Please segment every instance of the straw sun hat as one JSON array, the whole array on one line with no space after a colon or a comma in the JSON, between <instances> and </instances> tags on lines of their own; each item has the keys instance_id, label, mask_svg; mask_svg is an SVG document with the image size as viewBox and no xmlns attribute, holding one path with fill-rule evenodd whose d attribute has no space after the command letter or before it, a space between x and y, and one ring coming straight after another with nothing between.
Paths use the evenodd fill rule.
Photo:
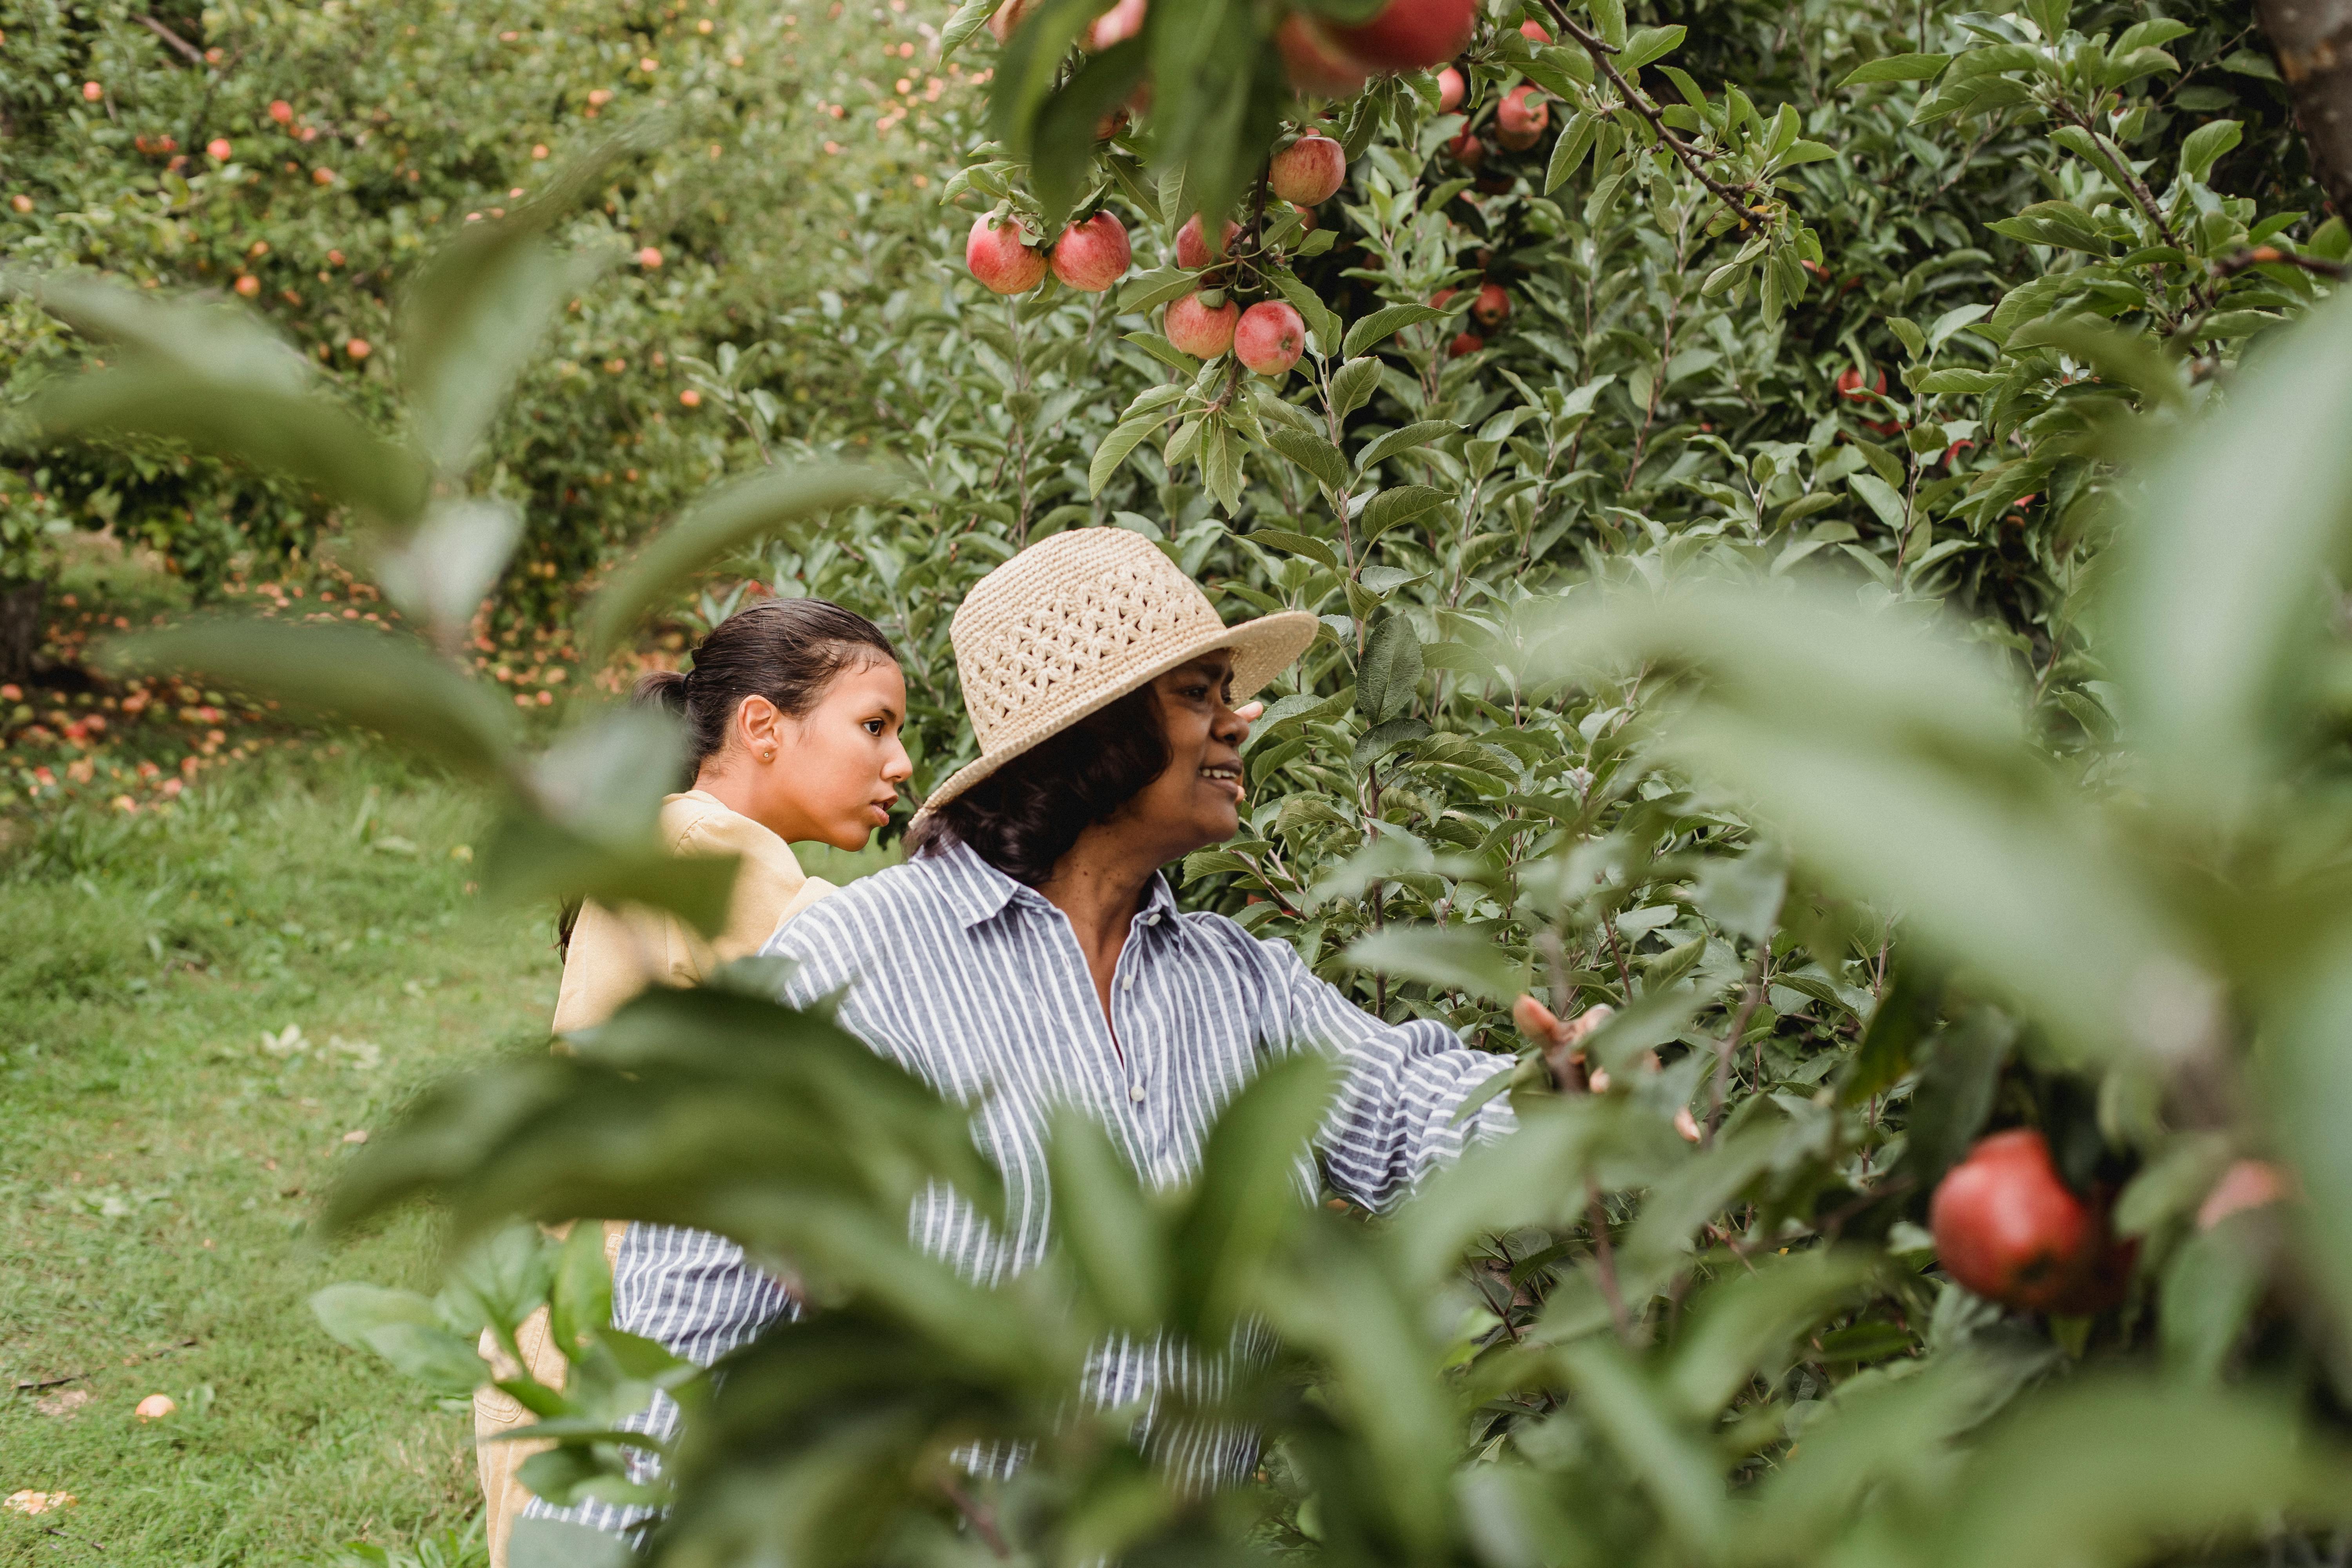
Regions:
<instances>
[{"instance_id":1,"label":"straw sun hat","mask_svg":"<svg viewBox=\"0 0 2352 1568\"><path fill-rule=\"evenodd\" d=\"M982 578L959 607L950 625L964 699L982 753L935 790L918 815L927 817L1019 755L1087 716L1206 652L1223 648L1234 653L1231 700L1239 704L1297 658L1314 639L1319 622L1307 611L1284 612L1228 627L1196 584L1150 541L1124 528L1095 527L1063 531L1023 551Z\"/></svg>"}]
</instances>

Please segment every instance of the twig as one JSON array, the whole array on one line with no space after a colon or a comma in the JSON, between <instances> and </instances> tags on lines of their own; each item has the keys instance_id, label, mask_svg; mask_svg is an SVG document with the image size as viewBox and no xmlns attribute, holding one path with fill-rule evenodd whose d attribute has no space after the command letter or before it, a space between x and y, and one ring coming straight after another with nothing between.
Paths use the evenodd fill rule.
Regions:
<instances>
[{"instance_id":1,"label":"twig","mask_svg":"<svg viewBox=\"0 0 2352 1568\"><path fill-rule=\"evenodd\" d=\"M153 16L142 14L133 14L130 19L147 28L193 64L203 68L206 63L203 52Z\"/></svg>"},{"instance_id":2,"label":"twig","mask_svg":"<svg viewBox=\"0 0 2352 1568\"><path fill-rule=\"evenodd\" d=\"M1624 990L1626 1002L1630 1005L1633 998L1633 990L1628 968L1621 947L1614 933L1612 921L1605 915L1601 921L1601 929Z\"/></svg>"},{"instance_id":3,"label":"twig","mask_svg":"<svg viewBox=\"0 0 2352 1568\"><path fill-rule=\"evenodd\" d=\"M1723 1112L1730 1061L1751 1017L1764 997L1763 976L1769 959L1769 942L1759 942L1750 966L1742 1000L1723 1039L1718 1044L1716 1067L1710 1085L1710 1108L1702 1140L1702 1147L1711 1147Z\"/></svg>"},{"instance_id":4,"label":"twig","mask_svg":"<svg viewBox=\"0 0 2352 1568\"><path fill-rule=\"evenodd\" d=\"M1744 195L1754 190L1752 184L1744 191L1714 178L1702 167L1699 152L1678 137L1664 124L1661 110L1608 58L1619 51L1570 18L1560 0L1542 0L1559 29L1585 49L1598 69L1615 86L1623 100L1651 126L1653 132L1687 170L1734 214L1741 228L1754 226L1757 217L1745 204Z\"/></svg>"},{"instance_id":5,"label":"twig","mask_svg":"<svg viewBox=\"0 0 2352 1568\"><path fill-rule=\"evenodd\" d=\"M1587 1177L1589 1223L1592 1231L1596 1272L1620 1340L1630 1344L1632 1341L1631 1326L1614 1267L1608 1216L1596 1178Z\"/></svg>"},{"instance_id":6,"label":"twig","mask_svg":"<svg viewBox=\"0 0 2352 1568\"><path fill-rule=\"evenodd\" d=\"M84 1372L45 1380L22 1380L16 1383L15 1389L21 1393L33 1393L93 1378L94 1373ZM156 1359L181 1350L198 1346L201 1341L193 1337L163 1347L137 1359L129 1365Z\"/></svg>"},{"instance_id":7,"label":"twig","mask_svg":"<svg viewBox=\"0 0 2352 1568\"><path fill-rule=\"evenodd\" d=\"M2242 250L2212 264L2213 276L2217 280L2225 279L2258 265L2284 265L2320 276L2340 280L2347 275L2345 264L2281 250L2275 247L2264 245Z\"/></svg>"},{"instance_id":8,"label":"twig","mask_svg":"<svg viewBox=\"0 0 2352 1568\"><path fill-rule=\"evenodd\" d=\"M962 1516L982 1538L997 1559L1010 1560L1012 1554L990 1511L972 1500L950 1474L940 1478L940 1488Z\"/></svg>"}]
</instances>

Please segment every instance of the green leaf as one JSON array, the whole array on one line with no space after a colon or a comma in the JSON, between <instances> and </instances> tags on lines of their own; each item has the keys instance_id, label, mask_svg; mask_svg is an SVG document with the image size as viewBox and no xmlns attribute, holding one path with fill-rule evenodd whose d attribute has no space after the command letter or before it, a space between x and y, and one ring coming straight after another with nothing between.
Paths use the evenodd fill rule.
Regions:
<instances>
[{"instance_id":1,"label":"green leaf","mask_svg":"<svg viewBox=\"0 0 2352 1568\"><path fill-rule=\"evenodd\" d=\"M512 1522L507 1557L508 1568L629 1568L638 1561L626 1542L616 1534L567 1521L519 1516ZM993 0L971 0L982 8L980 22L983 25Z\"/></svg>"},{"instance_id":2,"label":"green leaf","mask_svg":"<svg viewBox=\"0 0 2352 1568\"><path fill-rule=\"evenodd\" d=\"M2239 143L2243 133L2240 121L2230 120L2215 120L2200 125L2183 141L2179 156L2179 168L2183 178L2202 183L2207 179L2215 162Z\"/></svg>"},{"instance_id":3,"label":"green leaf","mask_svg":"<svg viewBox=\"0 0 2352 1568\"><path fill-rule=\"evenodd\" d=\"M2218 1384L2230 1357L2245 1332L2267 1287L2264 1272L2241 1227L2226 1225L2188 1237L2166 1263L2159 1290L2158 1325L2166 1369L2188 1384Z\"/></svg>"},{"instance_id":4,"label":"green leaf","mask_svg":"<svg viewBox=\"0 0 2352 1568\"><path fill-rule=\"evenodd\" d=\"M2168 1385L2113 1374L2080 1377L2037 1399L1967 1459L1938 1555L1954 1568L1989 1568L2028 1561L2119 1563L2141 1562L2170 1542L2219 1537L2252 1543L2271 1532L2281 1517L2341 1517L2347 1467L2341 1447L2305 1430L2284 1402L2254 1394Z\"/></svg>"},{"instance_id":5,"label":"green leaf","mask_svg":"<svg viewBox=\"0 0 2352 1568\"><path fill-rule=\"evenodd\" d=\"M1990 221L1985 226L2001 235L2027 243L2077 250L2105 257L2112 249L2111 243L2090 215L2070 202L2046 201L2032 205L2013 217Z\"/></svg>"},{"instance_id":6,"label":"green leaf","mask_svg":"<svg viewBox=\"0 0 2352 1568\"><path fill-rule=\"evenodd\" d=\"M33 291L42 306L89 336L117 345L120 352L108 368L54 381L33 400L30 412L51 438L88 433L143 434L182 440L207 452L299 479L379 521L397 525L410 522L426 500L427 468L412 452L379 438L321 388L309 362L240 308L159 303L123 288L69 274L45 279Z\"/></svg>"},{"instance_id":7,"label":"green leaf","mask_svg":"<svg viewBox=\"0 0 2352 1568\"><path fill-rule=\"evenodd\" d=\"M367 1333L366 1345L404 1374L442 1397L464 1398L490 1379L489 1368L467 1339L440 1327L403 1321L387 1324Z\"/></svg>"},{"instance_id":8,"label":"green leaf","mask_svg":"<svg viewBox=\"0 0 2352 1568\"><path fill-rule=\"evenodd\" d=\"M943 63L960 47L984 28L1003 0L963 0L940 33L940 59Z\"/></svg>"},{"instance_id":9,"label":"green leaf","mask_svg":"<svg viewBox=\"0 0 2352 1568\"><path fill-rule=\"evenodd\" d=\"M1858 1253L1816 1248L1781 1258L1760 1258L1754 1273L1737 1272L1706 1290L1693 1305L1688 1323L1676 1340L1664 1381L1687 1417L1712 1421L1759 1373L1769 1380L1782 1369L1794 1339L1839 1310L1871 1281L1877 1265Z\"/></svg>"},{"instance_id":10,"label":"green leaf","mask_svg":"<svg viewBox=\"0 0 2352 1568\"><path fill-rule=\"evenodd\" d=\"M1951 58L1949 55L1935 53L1909 53L1885 58L1866 63L1851 72L1837 84L1839 89L1873 83L1932 79L1942 72Z\"/></svg>"},{"instance_id":11,"label":"green leaf","mask_svg":"<svg viewBox=\"0 0 2352 1568\"><path fill-rule=\"evenodd\" d=\"M1887 528L1899 532L1908 526L1908 505L1904 496L1891 485L1874 474L1858 473L1849 477L1848 483L1854 493L1862 498Z\"/></svg>"},{"instance_id":12,"label":"green leaf","mask_svg":"<svg viewBox=\"0 0 2352 1568\"><path fill-rule=\"evenodd\" d=\"M1121 313L1139 313L1194 291L1201 286L1196 274L1172 267L1138 275L1125 281L1120 287L1118 308Z\"/></svg>"},{"instance_id":13,"label":"green leaf","mask_svg":"<svg viewBox=\"0 0 2352 1568\"><path fill-rule=\"evenodd\" d=\"M1414 485L1382 489L1368 500L1359 517L1360 537L1367 546L1391 528L1414 520L1452 502L1454 499L1450 493L1432 487Z\"/></svg>"},{"instance_id":14,"label":"green leaf","mask_svg":"<svg viewBox=\"0 0 2352 1568\"><path fill-rule=\"evenodd\" d=\"M1392 456L1427 447L1460 433L1461 426L1451 420L1425 420L1413 423L1379 437L1358 453L1356 462L1359 472L1367 472L1375 465Z\"/></svg>"},{"instance_id":15,"label":"green leaf","mask_svg":"<svg viewBox=\"0 0 2352 1568\"><path fill-rule=\"evenodd\" d=\"M296 712L370 729L478 776L510 776L518 770L509 708L408 637L351 626L292 626L275 622L218 620L118 637L100 649L101 667L119 673L199 670L209 681L278 700Z\"/></svg>"},{"instance_id":16,"label":"green leaf","mask_svg":"<svg viewBox=\"0 0 2352 1568\"><path fill-rule=\"evenodd\" d=\"M2119 328L2091 316L2068 316L2027 322L2013 332L2005 347L2011 352L2044 344L2056 347L2096 370L2103 378L2132 388L2147 405L2178 409L2186 405L2187 393L2178 363L2162 353L2146 334Z\"/></svg>"},{"instance_id":17,"label":"green leaf","mask_svg":"<svg viewBox=\"0 0 2352 1568\"><path fill-rule=\"evenodd\" d=\"M1634 31L1627 37L1621 54L1613 62L1621 72L1631 73L1649 65L1679 47L1686 36L1687 28L1680 25L1660 26L1646 26Z\"/></svg>"},{"instance_id":18,"label":"green leaf","mask_svg":"<svg viewBox=\"0 0 2352 1568\"><path fill-rule=\"evenodd\" d=\"M1307 1154L1309 1139L1322 1121L1338 1077L1332 1064L1312 1052L1281 1059L1267 1067L1229 1103L1207 1133L1191 1199L1174 1226L1175 1293L1169 1325L1199 1344L1221 1340L1257 1292L1262 1271L1281 1253L1285 1237L1296 1231L1307 1215L1296 1185L1297 1163Z\"/></svg>"},{"instance_id":19,"label":"green leaf","mask_svg":"<svg viewBox=\"0 0 2352 1568\"><path fill-rule=\"evenodd\" d=\"M575 1358L589 1338L610 1326L613 1302L611 1268L606 1263L604 1225L594 1221L581 1221L574 1224L559 1254L550 1295L550 1342L568 1358Z\"/></svg>"},{"instance_id":20,"label":"green leaf","mask_svg":"<svg viewBox=\"0 0 2352 1568\"><path fill-rule=\"evenodd\" d=\"M679 857L667 854L650 836L635 844L590 837L540 816L509 816L492 834L483 856L484 887L491 897L519 905L584 899L609 905L634 905L669 911L707 938L725 931L738 861L732 857Z\"/></svg>"},{"instance_id":21,"label":"green leaf","mask_svg":"<svg viewBox=\"0 0 2352 1568\"><path fill-rule=\"evenodd\" d=\"M369 1336L385 1327L402 1323L425 1327L437 1326L440 1321L432 1300L415 1292L361 1283L338 1283L316 1291L308 1301L312 1312L330 1336L352 1349L369 1348Z\"/></svg>"},{"instance_id":22,"label":"green leaf","mask_svg":"<svg viewBox=\"0 0 2352 1568\"><path fill-rule=\"evenodd\" d=\"M377 580L387 595L404 613L431 627L445 648L454 648L505 567L522 534L523 521L515 508L505 501L485 498L466 498L434 502L416 527L401 535L387 534L377 541L373 553Z\"/></svg>"},{"instance_id":23,"label":"green leaf","mask_svg":"<svg viewBox=\"0 0 2352 1568\"><path fill-rule=\"evenodd\" d=\"M2352 350L2352 298L2320 305L2243 374L2220 410L2168 438L2166 451L2144 469L2147 507L2115 545L2105 615L2126 731L2146 770L2139 777L2166 814L2217 827L2252 813L2305 743L2282 713L2308 677L2308 653L2327 613L2318 584L2341 547L2352 489L2352 446L2335 434L2352 426L2352 384L2340 372Z\"/></svg>"},{"instance_id":24,"label":"green leaf","mask_svg":"<svg viewBox=\"0 0 2352 1568\"><path fill-rule=\"evenodd\" d=\"M1416 716L1402 716L1385 721L1373 726L1359 738L1351 752L1350 764L1359 771L1367 768L1400 748L1427 737L1433 731L1427 721Z\"/></svg>"},{"instance_id":25,"label":"green leaf","mask_svg":"<svg viewBox=\"0 0 2352 1568\"><path fill-rule=\"evenodd\" d=\"M1135 448L1163 427L1171 415L1156 412L1139 417L1130 416L1113 428L1097 448L1088 470L1088 496L1097 496Z\"/></svg>"},{"instance_id":26,"label":"green leaf","mask_svg":"<svg viewBox=\"0 0 2352 1568\"><path fill-rule=\"evenodd\" d=\"M812 519L839 509L882 499L898 488L896 479L877 470L836 465L770 469L710 491L619 571L589 605L584 618L584 663L600 666L616 642L648 610L712 561L792 523Z\"/></svg>"},{"instance_id":27,"label":"green leaf","mask_svg":"<svg viewBox=\"0 0 2352 1568\"><path fill-rule=\"evenodd\" d=\"M1529 987L1526 964L1515 962L1496 943L1496 933L1455 927L1390 925L1357 939L1343 952L1342 961L1353 966L1443 988L1456 990L1506 1006Z\"/></svg>"},{"instance_id":28,"label":"green leaf","mask_svg":"<svg viewBox=\"0 0 2352 1568\"><path fill-rule=\"evenodd\" d=\"M445 474L456 475L472 463L484 436L541 341L566 293L587 280L544 243L537 225L517 217L467 226L429 259L410 286L400 314L397 366L425 456Z\"/></svg>"},{"instance_id":29,"label":"green leaf","mask_svg":"<svg viewBox=\"0 0 2352 1568\"><path fill-rule=\"evenodd\" d=\"M1412 704L1424 669L1421 647L1410 617L1392 614L1384 616L1372 626L1357 672L1355 705L1358 711L1375 726L1402 715Z\"/></svg>"},{"instance_id":30,"label":"green leaf","mask_svg":"<svg viewBox=\"0 0 2352 1568\"><path fill-rule=\"evenodd\" d=\"M1066 1107L1055 1117L1048 1153L1055 1225L1064 1250L1089 1300L1107 1326L1139 1336L1150 1336L1165 1320L1171 1288L1167 1238L1160 1214L1097 1121Z\"/></svg>"},{"instance_id":31,"label":"green leaf","mask_svg":"<svg viewBox=\"0 0 2352 1568\"><path fill-rule=\"evenodd\" d=\"M1346 460L1339 450L1319 436L1284 426L1273 426L1266 431L1266 442L1273 449L1307 470L1315 480L1334 494L1345 494L1349 475Z\"/></svg>"},{"instance_id":32,"label":"green leaf","mask_svg":"<svg viewBox=\"0 0 2352 1568\"><path fill-rule=\"evenodd\" d=\"M1558 1363L1580 1399L1580 1409L1606 1443L1619 1453L1635 1485L1651 1496L1664 1532L1675 1537L1695 1556L1710 1556L1725 1538L1727 1504L1721 1474L1700 1432L1677 1418L1665 1394L1649 1382L1622 1349L1613 1343L1588 1342L1557 1352Z\"/></svg>"},{"instance_id":33,"label":"green leaf","mask_svg":"<svg viewBox=\"0 0 2352 1568\"><path fill-rule=\"evenodd\" d=\"M1340 353L1350 360L1366 353L1398 331L1407 327L1442 319L1445 311L1422 304L1396 304L1383 307L1359 320L1348 329Z\"/></svg>"},{"instance_id":34,"label":"green leaf","mask_svg":"<svg viewBox=\"0 0 2352 1568\"><path fill-rule=\"evenodd\" d=\"M1342 418L1369 401L1379 384L1381 366L1377 357L1365 356L1349 359L1334 372L1331 378L1331 401L1334 414Z\"/></svg>"}]
</instances>

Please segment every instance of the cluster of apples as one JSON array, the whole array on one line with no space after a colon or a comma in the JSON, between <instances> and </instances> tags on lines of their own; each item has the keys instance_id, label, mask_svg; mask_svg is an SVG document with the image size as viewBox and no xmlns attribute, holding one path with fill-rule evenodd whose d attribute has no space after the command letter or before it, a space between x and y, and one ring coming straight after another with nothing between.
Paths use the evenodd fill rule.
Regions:
<instances>
[{"instance_id":1,"label":"cluster of apples","mask_svg":"<svg viewBox=\"0 0 2352 1568\"><path fill-rule=\"evenodd\" d=\"M1017 222L999 213L986 214L976 219L967 241L966 262L974 278L993 292L1003 295L1021 294L1040 286L1049 269L1066 286L1085 292L1105 292L1128 270L1133 252L1126 228L1110 212L1102 211L1067 226L1047 251L1029 244Z\"/></svg>"},{"instance_id":2,"label":"cluster of apples","mask_svg":"<svg viewBox=\"0 0 2352 1568\"><path fill-rule=\"evenodd\" d=\"M1538 142L1549 125L1549 103L1532 84L1522 83L1509 89L1496 107L1495 121L1496 137L1502 146L1512 151L1528 151ZM1467 79L1457 68L1448 65L1439 73L1440 111L1447 114L1459 110L1467 99ZM1447 151L1459 162L1474 170L1483 163L1486 149L1475 130L1466 127L1446 143ZM1539 46L1551 42L1549 32L1532 20L1521 23L1520 35Z\"/></svg>"},{"instance_id":3,"label":"cluster of apples","mask_svg":"<svg viewBox=\"0 0 2352 1568\"><path fill-rule=\"evenodd\" d=\"M1475 322L1490 331L1500 326L1509 316L1512 307L1510 295L1499 285L1488 279L1482 283L1469 311ZM1485 338L1477 331L1465 329L1452 340L1448 347L1449 357L1459 357L1475 353L1485 346ZM1429 302L1433 307L1442 309L1460 292L1455 288L1444 288L1432 296Z\"/></svg>"}]
</instances>

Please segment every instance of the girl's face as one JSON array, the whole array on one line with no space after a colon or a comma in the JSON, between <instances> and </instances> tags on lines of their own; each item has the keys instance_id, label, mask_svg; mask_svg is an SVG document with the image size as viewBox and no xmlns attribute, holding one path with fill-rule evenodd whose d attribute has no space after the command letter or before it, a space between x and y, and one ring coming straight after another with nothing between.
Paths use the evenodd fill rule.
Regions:
<instances>
[{"instance_id":1,"label":"girl's face","mask_svg":"<svg viewBox=\"0 0 2352 1568\"><path fill-rule=\"evenodd\" d=\"M894 661L878 656L842 670L808 711L796 718L782 715L762 697L747 698L739 707L728 752L716 783L736 786L713 792L789 842L818 841L845 850L863 849L874 830L882 826L912 768L899 737L907 709L903 673Z\"/></svg>"}]
</instances>

